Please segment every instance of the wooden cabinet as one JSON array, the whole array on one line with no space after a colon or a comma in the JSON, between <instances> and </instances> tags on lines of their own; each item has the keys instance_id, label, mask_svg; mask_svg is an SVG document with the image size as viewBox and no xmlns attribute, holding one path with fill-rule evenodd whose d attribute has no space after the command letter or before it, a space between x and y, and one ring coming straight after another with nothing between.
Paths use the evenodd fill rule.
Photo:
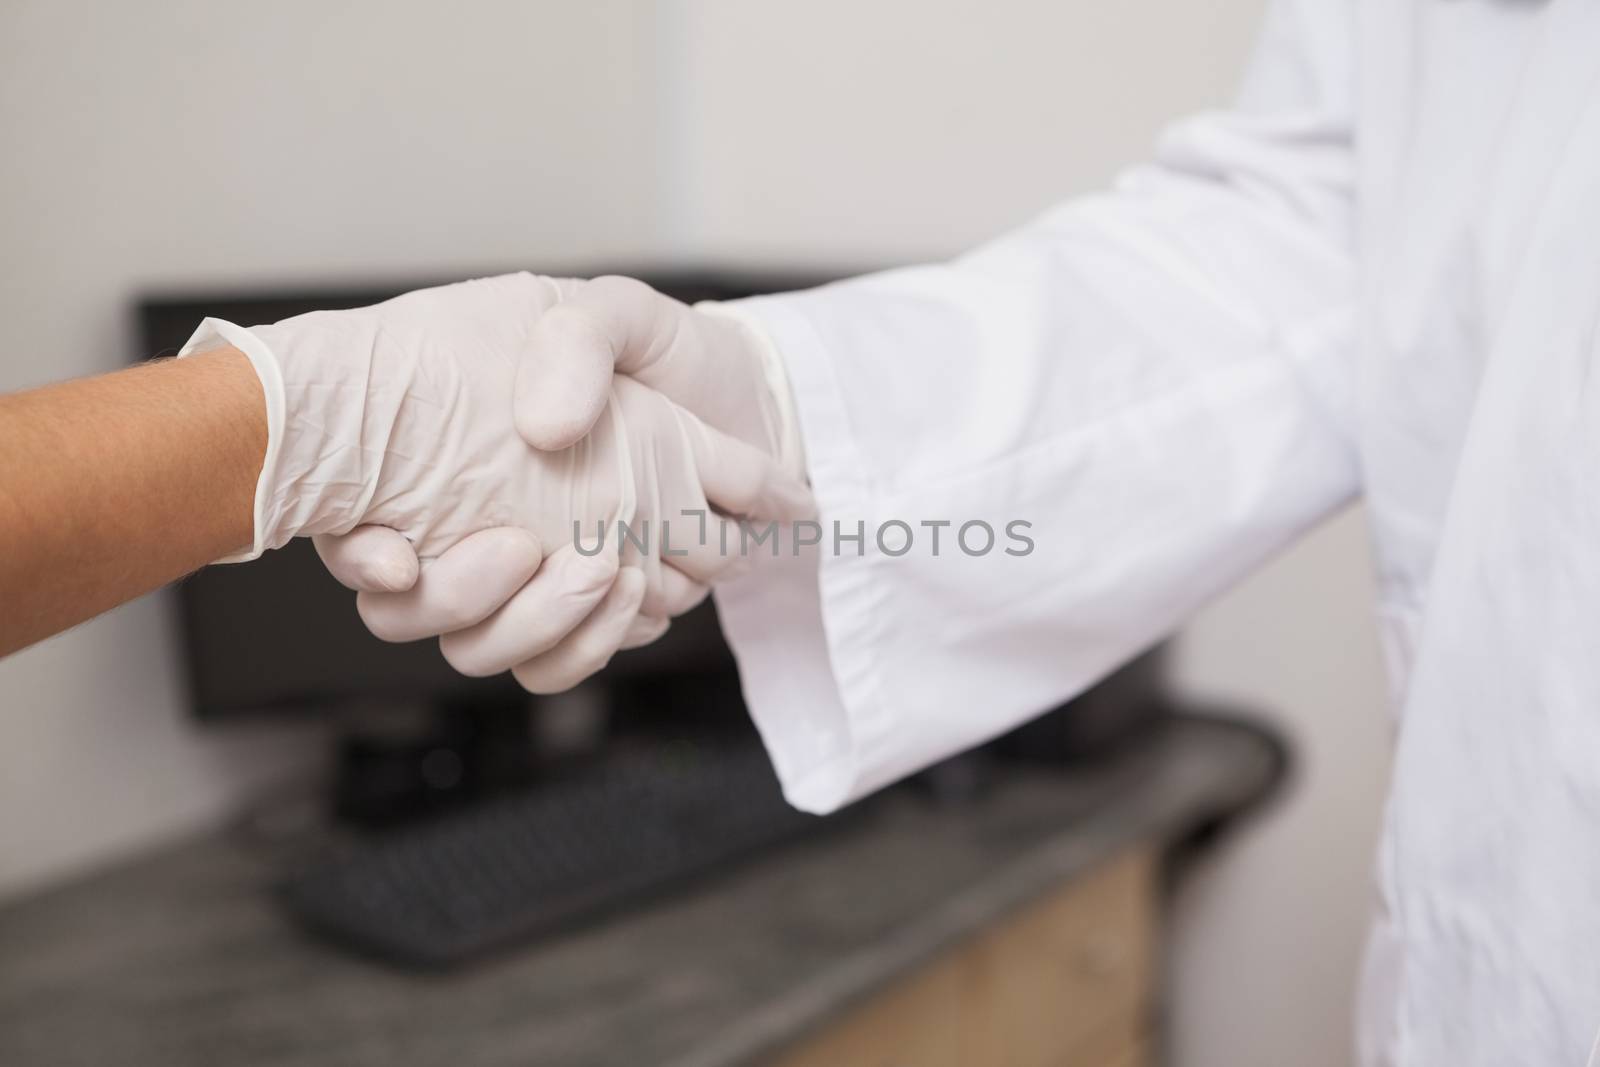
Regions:
<instances>
[{"instance_id":1,"label":"wooden cabinet","mask_svg":"<svg viewBox=\"0 0 1600 1067\"><path fill-rule=\"evenodd\" d=\"M1154 853L1142 850L1122 856L1020 911L881 993L826 1030L779 1057L772 1067L1143 1067L1150 1062L1146 1040L1151 1013L1157 926Z\"/></svg>"}]
</instances>

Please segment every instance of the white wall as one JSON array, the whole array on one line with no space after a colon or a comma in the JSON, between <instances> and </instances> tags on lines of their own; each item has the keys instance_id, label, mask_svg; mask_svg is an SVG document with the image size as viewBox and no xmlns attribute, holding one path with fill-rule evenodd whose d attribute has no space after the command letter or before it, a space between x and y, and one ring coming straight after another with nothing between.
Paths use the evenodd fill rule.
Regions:
<instances>
[{"instance_id":1,"label":"white wall","mask_svg":"<svg viewBox=\"0 0 1600 1067\"><path fill-rule=\"evenodd\" d=\"M798 6L759 0L553 2L224 4L161 0L129 5L0 5L0 338L0 389L112 367L128 357L125 306L133 292L154 285L426 275L491 266L632 259L667 254L719 261L853 265L944 255L1011 225L1139 157L1163 120L1226 99L1262 0L991 1L821 0ZM1348 1064L1348 995L1364 916L1370 847L1387 756L1360 518L1353 512L1210 609L1185 633L1178 668L1186 687L1260 706L1299 740L1302 774L1292 795L1200 870L1180 899L1174 931L1174 1062L1185 1067ZM0 664L0 894L214 818L259 784L302 766L314 747L292 730L196 732L177 710L182 698L159 601L135 604Z\"/></svg>"},{"instance_id":2,"label":"white wall","mask_svg":"<svg viewBox=\"0 0 1600 1067\"><path fill-rule=\"evenodd\" d=\"M696 117L690 149L681 157L683 201L699 249L718 258L802 257L820 264L877 260L895 262L950 254L1020 222L1072 191L1094 189L1121 167L1144 156L1159 125L1188 111L1221 102L1240 71L1262 0L1120 0L1116 3L936 0L819 0L803 5L685 0L684 106Z\"/></svg>"}]
</instances>

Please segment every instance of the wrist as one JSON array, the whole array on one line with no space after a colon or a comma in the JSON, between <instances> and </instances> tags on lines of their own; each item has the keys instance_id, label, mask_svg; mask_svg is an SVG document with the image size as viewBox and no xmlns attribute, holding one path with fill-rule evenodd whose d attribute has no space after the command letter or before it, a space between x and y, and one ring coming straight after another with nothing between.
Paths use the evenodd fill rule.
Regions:
<instances>
[{"instance_id":1,"label":"wrist","mask_svg":"<svg viewBox=\"0 0 1600 1067\"><path fill-rule=\"evenodd\" d=\"M796 403L784 360L776 344L757 319L734 306L710 301L695 304L695 310L738 332L737 346L751 365L757 391L756 402L762 422L764 440L759 443L777 460L782 471L803 483L806 479L806 459Z\"/></svg>"},{"instance_id":2,"label":"wrist","mask_svg":"<svg viewBox=\"0 0 1600 1067\"><path fill-rule=\"evenodd\" d=\"M768 395L773 403L778 443L776 455L782 469L803 484L807 480L805 450L794 392L782 354L771 337L752 323L746 323L747 328L756 336L756 350L768 388Z\"/></svg>"},{"instance_id":3,"label":"wrist","mask_svg":"<svg viewBox=\"0 0 1600 1067\"><path fill-rule=\"evenodd\" d=\"M194 354L181 368L194 395L205 398L206 406L216 412L217 426L207 450L207 463L216 471L216 506L212 515L194 517L197 524L211 528L210 542L218 553L235 552L254 541L254 501L269 438L262 385L245 354L230 345Z\"/></svg>"},{"instance_id":4,"label":"wrist","mask_svg":"<svg viewBox=\"0 0 1600 1067\"><path fill-rule=\"evenodd\" d=\"M206 318L177 355L179 359L205 356L209 358L228 353L247 366L259 389L251 416L261 428L263 441L250 499L248 537L240 542L249 547L221 558L217 562L241 562L257 558L266 550L277 545L271 543L272 523L268 511L278 458L282 450L285 406L282 372L272 351L249 330L222 319Z\"/></svg>"}]
</instances>

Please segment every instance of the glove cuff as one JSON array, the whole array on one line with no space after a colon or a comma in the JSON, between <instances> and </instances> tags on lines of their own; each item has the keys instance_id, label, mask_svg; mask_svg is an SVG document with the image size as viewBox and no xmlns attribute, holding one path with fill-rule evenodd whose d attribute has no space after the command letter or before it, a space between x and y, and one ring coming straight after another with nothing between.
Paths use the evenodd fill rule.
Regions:
<instances>
[{"instance_id":1,"label":"glove cuff","mask_svg":"<svg viewBox=\"0 0 1600 1067\"><path fill-rule=\"evenodd\" d=\"M257 480L253 501L253 536L250 548L215 561L220 563L245 562L258 558L271 545L267 539L271 525L267 513L279 457L282 450L286 402L282 371L276 358L266 344L248 330L226 320L207 317L179 352L177 359L231 345L246 356L260 381L264 393L268 434L264 462Z\"/></svg>"},{"instance_id":2,"label":"glove cuff","mask_svg":"<svg viewBox=\"0 0 1600 1067\"><path fill-rule=\"evenodd\" d=\"M760 362L771 405L771 445L780 468L801 483L807 482L807 464L794 393L782 355L776 344L762 326L760 320L726 304L710 301L703 301L693 305L695 311L735 323L750 340L752 350Z\"/></svg>"}]
</instances>

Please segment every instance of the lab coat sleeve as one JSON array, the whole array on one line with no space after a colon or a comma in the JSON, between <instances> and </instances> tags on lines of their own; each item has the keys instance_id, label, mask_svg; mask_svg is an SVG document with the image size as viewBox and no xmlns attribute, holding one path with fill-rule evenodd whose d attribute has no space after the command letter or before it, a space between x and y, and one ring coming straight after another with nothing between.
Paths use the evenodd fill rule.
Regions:
<instances>
[{"instance_id":1,"label":"lab coat sleeve","mask_svg":"<svg viewBox=\"0 0 1600 1067\"><path fill-rule=\"evenodd\" d=\"M1357 474L1349 426L1353 325L1351 110L1345 5L1313 0L1274 8L1237 107L1179 124L1162 139L1153 162L1124 175L1111 191L1062 205L1029 226L947 264L891 271L813 290L726 305L767 333L787 367L821 517L821 545L795 554L792 537L775 557L758 548L749 574L718 589L718 604L752 712L792 803L825 812L1059 704L1166 634L1197 608L1353 495Z\"/></svg>"}]
</instances>

